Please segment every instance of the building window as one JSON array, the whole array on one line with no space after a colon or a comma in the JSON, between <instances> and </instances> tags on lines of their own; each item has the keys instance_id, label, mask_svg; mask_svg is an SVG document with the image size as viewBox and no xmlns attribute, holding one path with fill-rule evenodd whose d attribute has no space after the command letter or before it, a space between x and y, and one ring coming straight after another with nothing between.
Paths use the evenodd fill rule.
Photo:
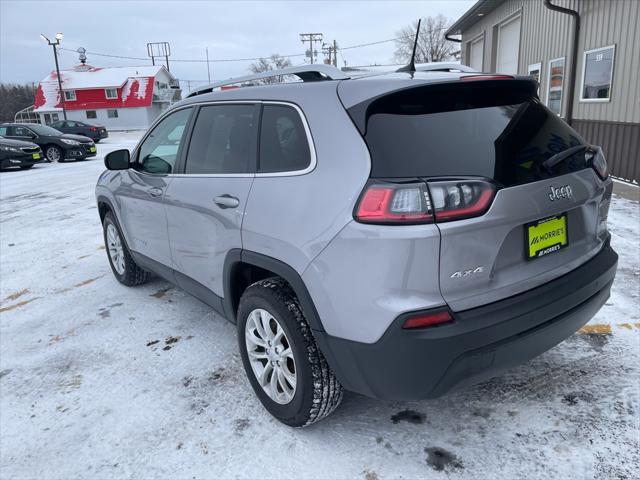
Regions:
<instances>
[{"instance_id":1,"label":"building window","mask_svg":"<svg viewBox=\"0 0 640 480\"><path fill-rule=\"evenodd\" d=\"M76 92L72 90L67 90L69 91L64 91L65 102L66 101L76 101Z\"/></svg>"},{"instance_id":2,"label":"building window","mask_svg":"<svg viewBox=\"0 0 640 480\"><path fill-rule=\"evenodd\" d=\"M581 95L581 101L590 102L606 102L610 101L615 51L615 45L609 46L584 52L584 56Z\"/></svg>"},{"instance_id":3,"label":"building window","mask_svg":"<svg viewBox=\"0 0 640 480\"><path fill-rule=\"evenodd\" d=\"M109 109L108 108L107 113L108 118L118 118L118 110L116 109Z\"/></svg>"},{"instance_id":4,"label":"building window","mask_svg":"<svg viewBox=\"0 0 640 480\"><path fill-rule=\"evenodd\" d=\"M537 83L538 81L538 96L540 93L540 88L539 88L541 76L541 63L535 63L537 64L533 64L529 65L527 71L529 76L531 76Z\"/></svg>"},{"instance_id":5,"label":"building window","mask_svg":"<svg viewBox=\"0 0 640 480\"><path fill-rule=\"evenodd\" d=\"M560 116L562 112L562 107L563 89L565 70L565 59L563 56L562 58L554 59L549 62L548 84L547 95L547 106L555 113Z\"/></svg>"},{"instance_id":6,"label":"building window","mask_svg":"<svg viewBox=\"0 0 640 480\"><path fill-rule=\"evenodd\" d=\"M468 66L479 72L483 71L483 64L484 42L484 33L477 38L468 43Z\"/></svg>"},{"instance_id":7,"label":"building window","mask_svg":"<svg viewBox=\"0 0 640 480\"><path fill-rule=\"evenodd\" d=\"M94 110L90 110L85 112L86 114L86 118L89 119L96 119L97 117L97 112Z\"/></svg>"},{"instance_id":8,"label":"building window","mask_svg":"<svg viewBox=\"0 0 640 480\"><path fill-rule=\"evenodd\" d=\"M117 99L118 97L116 88L108 88L110 89L105 89L105 94L107 99Z\"/></svg>"}]
</instances>

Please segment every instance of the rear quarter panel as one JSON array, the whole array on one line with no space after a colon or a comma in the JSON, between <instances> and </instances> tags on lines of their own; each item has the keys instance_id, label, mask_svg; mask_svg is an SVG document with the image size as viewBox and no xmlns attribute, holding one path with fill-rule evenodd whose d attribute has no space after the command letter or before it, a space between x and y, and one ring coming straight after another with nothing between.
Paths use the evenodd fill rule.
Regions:
<instances>
[{"instance_id":1,"label":"rear quarter panel","mask_svg":"<svg viewBox=\"0 0 640 480\"><path fill-rule=\"evenodd\" d=\"M243 248L275 258L289 265L301 274L308 265L352 218L353 207L368 177L370 169L369 153L364 142L339 101L336 91L337 82L320 82L288 91L286 97L265 98L265 100L283 101L297 104L304 113L312 136L317 162L315 169L307 174L292 176L256 176L249 195L242 228Z\"/></svg>"}]
</instances>

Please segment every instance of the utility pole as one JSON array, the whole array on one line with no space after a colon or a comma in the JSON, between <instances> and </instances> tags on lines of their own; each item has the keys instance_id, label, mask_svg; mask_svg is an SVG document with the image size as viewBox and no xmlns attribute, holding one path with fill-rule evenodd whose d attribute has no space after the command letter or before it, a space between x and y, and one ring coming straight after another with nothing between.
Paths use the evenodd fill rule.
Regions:
<instances>
[{"instance_id":1,"label":"utility pole","mask_svg":"<svg viewBox=\"0 0 640 480\"><path fill-rule=\"evenodd\" d=\"M337 43L334 39L333 43L325 44L324 42L322 50L328 57L325 61L325 63L337 67Z\"/></svg>"},{"instance_id":2,"label":"utility pole","mask_svg":"<svg viewBox=\"0 0 640 480\"><path fill-rule=\"evenodd\" d=\"M211 83L210 67L209 60L208 47L206 47L206 52L207 68L208 78L208 82Z\"/></svg>"},{"instance_id":3,"label":"utility pole","mask_svg":"<svg viewBox=\"0 0 640 480\"><path fill-rule=\"evenodd\" d=\"M41 38L47 42L53 48L55 64L61 102L63 113L64 120L67 120L67 117L65 105L65 98L64 93L62 89L62 82L59 67L57 52L57 47L60 43L63 37L63 33L56 33L55 38L55 42L53 42L47 38L44 34L41 34Z\"/></svg>"},{"instance_id":4,"label":"utility pole","mask_svg":"<svg viewBox=\"0 0 640 480\"><path fill-rule=\"evenodd\" d=\"M318 42L322 42L323 38L323 33L302 33L298 35L300 36L301 43L309 42L310 49L306 52L306 56L310 58L310 63L312 64L314 63L314 43ZM317 50L315 52L317 55Z\"/></svg>"}]
</instances>

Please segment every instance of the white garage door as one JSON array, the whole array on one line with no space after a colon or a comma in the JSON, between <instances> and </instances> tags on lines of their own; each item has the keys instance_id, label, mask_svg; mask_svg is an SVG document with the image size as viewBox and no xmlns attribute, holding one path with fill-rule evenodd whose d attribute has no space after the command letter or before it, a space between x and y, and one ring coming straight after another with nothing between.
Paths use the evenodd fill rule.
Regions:
<instances>
[{"instance_id":1,"label":"white garage door","mask_svg":"<svg viewBox=\"0 0 640 480\"><path fill-rule=\"evenodd\" d=\"M496 71L500 73L518 74L518 59L520 35L520 16L499 26L497 52Z\"/></svg>"},{"instance_id":2,"label":"white garage door","mask_svg":"<svg viewBox=\"0 0 640 480\"><path fill-rule=\"evenodd\" d=\"M470 47L470 51L469 66L474 69L478 71L483 71L483 57L484 43L484 39L482 36L481 38L471 43Z\"/></svg>"}]
</instances>

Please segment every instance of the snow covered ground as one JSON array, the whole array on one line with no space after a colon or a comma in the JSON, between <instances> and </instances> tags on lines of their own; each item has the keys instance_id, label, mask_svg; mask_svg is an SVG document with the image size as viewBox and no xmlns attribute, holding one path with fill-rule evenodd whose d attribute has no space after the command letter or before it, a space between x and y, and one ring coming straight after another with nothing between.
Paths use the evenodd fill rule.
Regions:
<instances>
[{"instance_id":1,"label":"snow covered ground","mask_svg":"<svg viewBox=\"0 0 640 480\"><path fill-rule=\"evenodd\" d=\"M613 245L621 257L611 299L586 328L540 357L500 377L442 399L414 402L381 402L348 393L341 407L327 420L304 430L289 429L268 416L252 392L239 358L234 327L198 301L159 279L137 288L125 288L115 281L107 263L93 191L106 151L134 145L140 133L117 133L98 146L99 158L86 162L38 165L31 170L0 173L0 477L5 478L356 478L371 480L389 478L640 478L639 370L640 359L640 209L636 194L615 195L609 219Z\"/></svg>"}]
</instances>

